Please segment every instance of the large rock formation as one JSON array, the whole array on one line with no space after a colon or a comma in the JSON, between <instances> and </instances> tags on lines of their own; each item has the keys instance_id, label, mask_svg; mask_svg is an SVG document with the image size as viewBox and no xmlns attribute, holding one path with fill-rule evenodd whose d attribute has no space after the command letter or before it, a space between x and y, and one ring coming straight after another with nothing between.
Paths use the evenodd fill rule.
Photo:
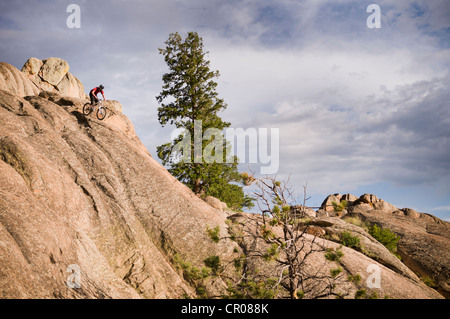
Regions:
<instances>
[{"instance_id":1,"label":"large rock formation","mask_svg":"<svg viewBox=\"0 0 450 319\"><path fill-rule=\"evenodd\" d=\"M81 82L69 72L68 72L70 68L68 62L62 59L53 57L43 60L32 57L26 62L22 68L22 72L37 86L44 90L48 91L61 93L61 95L78 98L85 98L84 88Z\"/></svg>"},{"instance_id":2,"label":"large rock formation","mask_svg":"<svg viewBox=\"0 0 450 319\"><path fill-rule=\"evenodd\" d=\"M330 216L335 214L329 208L333 201L339 204L345 199L352 198L348 201L348 206L345 212L347 217L356 216L362 220L391 230L401 237L398 246L398 252L401 257L403 263L423 279L435 282L437 290L449 299L450 295L450 271L449 267L450 257L450 223L442 220L432 215L425 213L421 213L409 208L405 208L399 209L393 205L371 194L363 194L358 198L349 194L346 195L334 194L327 197L323 203L321 208L318 212L319 216L325 214Z\"/></svg>"},{"instance_id":3,"label":"large rock formation","mask_svg":"<svg viewBox=\"0 0 450 319\"><path fill-rule=\"evenodd\" d=\"M0 89L5 90L14 94L21 97L30 95L34 95L38 94L42 89L28 78L23 72L21 72L16 68L9 64L0 61Z\"/></svg>"},{"instance_id":4,"label":"large rock formation","mask_svg":"<svg viewBox=\"0 0 450 319\"><path fill-rule=\"evenodd\" d=\"M403 264L382 245L361 228L350 224L336 217L317 218L309 216L307 220L309 229L314 231L305 235L305 241L299 241L297 245L302 246L302 252L298 258L304 258L303 271L303 286L308 288L313 296L317 291L322 292L331 279L327 277L333 269L342 268L339 276L343 279L333 282L334 290L348 298L353 298L362 287L367 295L382 298L406 299L411 298L425 299L432 298L443 298L440 294L424 285L416 275ZM262 224L262 215L238 213L230 216L232 233L238 234L242 238L238 241L243 251L253 252L258 251L267 252L270 246L257 234ZM275 277L280 273L280 265L274 262L264 262L262 258L253 257L247 259L247 272L256 273L260 276ZM360 238L362 249L356 249L342 245L338 237L333 240L333 235L348 232ZM380 288L369 287L367 281L371 280L371 266L380 269ZM340 250L343 254L341 260L337 263L326 260L324 251L335 251ZM360 277L360 282L356 283L346 279ZM275 228L274 232L281 236L283 231ZM316 228L323 229L323 233L317 232ZM321 282L320 278L328 278Z\"/></svg>"},{"instance_id":5,"label":"large rock formation","mask_svg":"<svg viewBox=\"0 0 450 319\"><path fill-rule=\"evenodd\" d=\"M131 121L120 112L122 105L112 102L108 117L100 122L93 116L83 116L81 109L86 100L58 88L68 73L67 65L59 60L42 61L30 58L22 72L7 64L0 64L0 178L0 298L177 298L198 296L197 285L188 275L203 266L208 257L219 256L223 264L230 264L247 250L258 248L264 253L268 246L253 234L262 216L251 214L233 214L217 201L208 199L209 204L196 196L154 160L136 135ZM308 246L318 244L336 249L340 246L332 240L333 234L338 234L346 230L359 235L367 250L363 252L343 246L344 257L341 262L346 275L355 276L361 274L363 284L368 275L366 269L371 263L382 268L382 286L378 292L379 297L387 295L391 298L441 298L438 293L421 282L416 275L367 234L335 217L309 214L313 231L304 239ZM225 292L226 284L220 277L204 281L205 291L208 296L219 296ZM336 265L325 261L323 253L315 255L305 266L314 269L320 266L326 274ZM239 231L249 230L240 242L231 241L230 234L231 229ZM207 229L219 229L220 242L216 243L211 239ZM359 288L352 282L344 282L342 288L353 293ZM260 271L270 273L274 266L269 263L262 263ZM80 278L80 288L73 287L73 278ZM320 242L313 239L321 235Z\"/></svg>"},{"instance_id":6,"label":"large rock formation","mask_svg":"<svg viewBox=\"0 0 450 319\"><path fill-rule=\"evenodd\" d=\"M85 298L178 298L195 295L194 288L187 283L173 261L174 254L198 266L203 265L203 259L218 251L224 259L232 253L233 245L212 243L206 232L206 226L215 227L225 221L217 212L173 177L153 159L136 135L132 124L126 116L112 110L107 118L101 122L81 114L81 107L87 101L46 91L35 92L33 86L16 86L16 78L6 78L9 82L1 88L13 88L0 91L0 298ZM70 274L70 265L77 265L81 271L81 289L70 289L65 283ZM28 83L26 78L20 77L21 83ZM13 70L13 74L20 74L19 70ZM8 71L14 67L7 65Z\"/></svg>"}]
</instances>

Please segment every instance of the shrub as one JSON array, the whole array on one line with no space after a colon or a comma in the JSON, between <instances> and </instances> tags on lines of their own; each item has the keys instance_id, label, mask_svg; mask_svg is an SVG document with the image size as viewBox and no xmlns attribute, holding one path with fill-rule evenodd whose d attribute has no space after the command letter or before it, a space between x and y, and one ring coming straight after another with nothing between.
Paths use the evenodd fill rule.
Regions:
<instances>
[{"instance_id":1,"label":"shrub","mask_svg":"<svg viewBox=\"0 0 450 319\"><path fill-rule=\"evenodd\" d=\"M377 225L376 224L369 228L369 232L371 236L384 245L391 253L395 254L397 250L397 245L401 237L397 235L390 230L386 228L381 228Z\"/></svg>"},{"instance_id":2,"label":"shrub","mask_svg":"<svg viewBox=\"0 0 450 319\"><path fill-rule=\"evenodd\" d=\"M364 299L366 296L366 291L365 289L361 289L357 291L356 291L355 295L355 299Z\"/></svg>"},{"instance_id":3,"label":"shrub","mask_svg":"<svg viewBox=\"0 0 450 319\"><path fill-rule=\"evenodd\" d=\"M437 282L432 278L431 278L428 276L424 276L420 278L426 285L432 288L436 288L439 286L435 283Z\"/></svg>"},{"instance_id":4,"label":"shrub","mask_svg":"<svg viewBox=\"0 0 450 319\"><path fill-rule=\"evenodd\" d=\"M348 281L353 282L357 284L359 284L361 280L361 276L358 274L354 275L356 276L349 275L348 277Z\"/></svg>"},{"instance_id":5,"label":"shrub","mask_svg":"<svg viewBox=\"0 0 450 319\"><path fill-rule=\"evenodd\" d=\"M279 248L278 250L279 246L278 245L274 243L267 249L266 253L262 256L266 261L270 261L278 258Z\"/></svg>"},{"instance_id":6,"label":"shrub","mask_svg":"<svg viewBox=\"0 0 450 319\"><path fill-rule=\"evenodd\" d=\"M357 236L351 236L353 235L349 232L345 231L341 234L341 243L345 246L349 247L350 248L359 248L360 246L360 238Z\"/></svg>"},{"instance_id":7,"label":"shrub","mask_svg":"<svg viewBox=\"0 0 450 319\"><path fill-rule=\"evenodd\" d=\"M335 251L332 249L327 249L325 254L325 258L330 261L333 261L340 262L340 261L344 254L343 253L341 250L337 250Z\"/></svg>"},{"instance_id":8,"label":"shrub","mask_svg":"<svg viewBox=\"0 0 450 319\"><path fill-rule=\"evenodd\" d=\"M341 212L346 209L347 209L348 203L346 200L342 200L340 203L334 202L332 202L333 207L335 212Z\"/></svg>"},{"instance_id":9,"label":"shrub","mask_svg":"<svg viewBox=\"0 0 450 319\"><path fill-rule=\"evenodd\" d=\"M238 285L234 285L228 281L227 293L222 296L222 298L227 299L271 299L275 298L275 291L273 288L276 282L276 279L267 279L258 281L248 280L240 282Z\"/></svg>"},{"instance_id":10,"label":"shrub","mask_svg":"<svg viewBox=\"0 0 450 319\"><path fill-rule=\"evenodd\" d=\"M207 228L207 232L213 242L218 243L220 239L219 236L220 228L221 227L217 226L213 229Z\"/></svg>"},{"instance_id":11,"label":"shrub","mask_svg":"<svg viewBox=\"0 0 450 319\"><path fill-rule=\"evenodd\" d=\"M338 274L342 272L342 268L340 267L334 269L330 269L330 273L332 277L336 277Z\"/></svg>"},{"instance_id":12,"label":"shrub","mask_svg":"<svg viewBox=\"0 0 450 319\"><path fill-rule=\"evenodd\" d=\"M221 266L220 261L220 257L216 255L208 257L203 261L205 265L206 266L212 269L213 274L217 274L219 271Z\"/></svg>"}]
</instances>

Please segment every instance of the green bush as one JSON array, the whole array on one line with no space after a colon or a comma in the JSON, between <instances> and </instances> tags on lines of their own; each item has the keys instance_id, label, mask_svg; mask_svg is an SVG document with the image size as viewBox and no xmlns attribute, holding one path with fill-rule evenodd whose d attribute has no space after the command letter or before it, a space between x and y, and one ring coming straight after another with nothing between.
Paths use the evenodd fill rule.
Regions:
<instances>
[{"instance_id":1,"label":"green bush","mask_svg":"<svg viewBox=\"0 0 450 319\"><path fill-rule=\"evenodd\" d=\"M262 256L266 261L270 261L278 258L279 251L279 247L278 244L273 243L267 250L266 253Z\"/></svg>"},{"instance_id":2,"label":"green bush","mask_svg":"<svg viewBox=\"0 0 450 319\"><path fill-rule=\"evenodd\" d=\"M325 254L325 258L330 261L333 261L340 262L340 261L343 256L344 255L342 251L338 249L336 251L332 249L327 249Z\"/></svg>"},{"instance_id":3,"label":"green bush","mask_svg":"<svg viewBox=\"0 0 450 319\"><path fill-rule=\"evenodd\" d=\"M346 200L342 200L340 203L334 202L332 202L333 207L335 212L342 212L343 210L347 209L348 206L348 202Z\"/></svg>"},{"instance_id":4,"label":"green bush","mask_svg":"<svg viewBox=\"0 0 450 319\"><path fill-rule=\"evenodd\" d=\"M227 299L271 299L275 298L276 292L273 288L276 282L276 279L269 279L265 280L260 280L258 281L248 280L240 282L238 285L234 285L228 281L227 293L222 296L222 298Z\"/></svg>"},{"instance_id":5,"label":"green bush","mask_svg":"<svg viewBox=\"0 0 450 319\"><path fill-rule=\"evenodd\" d=\"M213 274L217 274L219 271L221 267L220 258L220 256L214 255L215 256L210 256L206 258L203 262L204 262L205 266L211 268Z\"/></svg>"},{"instance_id":6,"label":"green bush","mask_svg":"<svg viewBox=\"0 0 450 319\"><path fill-rule=\"evenodd\" d=\"M219 235L220 229L220 228L221 227L217 226L213 229L207 228L207 232L209 236L214 243L218 243L220 239Z\"/></svg>"},{"instance_id":7,"label":"green bush","mask_svg":"<svg viewBox=\"0 0 450 319\"><path fill-rule=\"evenodd\" d=\"M340 267L334 269L330 269L330 273L333 278L337 276L338 274L342 272L342 268Z\"/></svg>"},{"instance_id":8,"label":"green bush","mask_svg":"<svg viewBox=\"0 0 450 319\"><path fill-rule=\"evenodd\" d=\"M349 232L345 231L341 234L341 243L345 246L349 247L350 248L359 248L360 246L360 238L357 236L351 236L353 235Z\"/></svg>"},{"instance_id":9,"label":"green bush","mask_svg":"<svg viewBox=\"0 0 450 319\"><path fill-rule=\"evenodd\" d=\"M349 280L347 281L353 282L357 284L359 284L361 281L361 276L358 274L354 275L356 276L349 275L347 279Z\"/></svg>"},{"instance_id":10,"label":"green bush","mask_svg":"<svg viewBox=\"0 0 450 319\"><path fill-rule=\"evenodd\" d=\"M428 286L432 288L437 288L438 286L435 280L432 278L428 276L422 276L420 279Z\"/></svg>"},{"instance_id":11,"label":"green bush","mask_svg":"<svg viewBox=\"0 0 450 319\"><path fill-rule=\"evenodd\" d=\"M355 299L364 299L366 296L366 291L365 289L362 289L358 290L355 294Z\"/></svg>"},{"instance_id":12,"label":"green bush","mask_svg":"<svg viewBox=\"0 0 450 319\"><path fill-rule=\"evenodd\" d=\"M376 224L369 228L369 232L371 236L384 245L391 253L395 254L397 251L397 246L400 239L400 236L397 235L390 230L386 228L381 228L377 225Z\"/></svg>"}]
</instances>

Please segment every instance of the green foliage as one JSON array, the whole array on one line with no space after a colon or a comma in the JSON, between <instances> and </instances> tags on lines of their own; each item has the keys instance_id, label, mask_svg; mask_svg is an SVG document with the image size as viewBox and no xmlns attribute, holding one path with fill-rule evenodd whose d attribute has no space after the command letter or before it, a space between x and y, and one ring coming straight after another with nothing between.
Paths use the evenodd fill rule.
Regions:
<instances>
[{"instance_id":1,"label":"green foliage","mask_svg":"<svg viewBox=\"0 0 450 319\"><path fill-rule=\"evenodd\" d=\"M369 228L369 232L371 236L384 245L391 253L395 254L397 251L397 245L401 237L397 235L388 229L386 228L380 228L378 225L374 224L373 226Z\"/></svg>"},{"instance_id":2,"label":"green foliage","mask_svg":"<svg viewBox=\"0 0 450 319\"><path fill-rule=\"evenodd\" d=\"M358 217L357 216L353 217L346 217L342 219L346 222L362 228L363 229L368 232L369 231L368 226L365 222L364 222Z\"/></svg>"},{"instance_id":3,"label":"green foliage","mask_svg":"<svg viewBox=\"0 0 450 319\"><path fill-rule=\"evenodd\" d=\"M186 280L192 282L208 277L210 274L210 270L204 267L200 268L193 266L192 263L188 262L184 260L177 254L175 254L174 257L175 264L183 271L183 275Z\"/></svg>"},{"instance_id":4,"label":"green foliage","mask_svg":"<svg viewBox=\"0 0 450 319\"><path fill-rule=\"evenodd\" d=\"M271 229L265 225L262 225L260 229L261 233L261 237L266 241L267 241L275 237L275 236Z\"/></svg>"},{"instance_id":5,"label":"green foliage","mask_svg":"<svg viewBox=\"0 0 450 319\"><path fill-rule=\"evenodd\" d=\"M339 204L335 202L332 202L333 207L335 212L341 212L347 208L348 204L349 203L345 200L342 200Z\"/></svg>"},{"instance_id":6,"label":"green foliage","mask_svg":"<svg viewBox=\"0 0 450 319\"><path fill-rule=\"evenodd\" d=\"M348 277L348 281L353 282L357 284L359 284L361 281L361 276L358 274L354 275L356 276L349 275Z\"/></svg>"},{"instance_id":7,"label":"green foliage","mask_svg":"<svg viewBox=\"0 0 450 319\"><path fill-rule=\"evenodd\" d=\"M218 243L220 239L219 235L220 229L219 225L213 228L215 229L213 229L207 228L207 232L213 242Z\"/></svg>"},{"instance_id":8,"label":"green foliage","mask_svg":"<svg viewBox=\"0 0 450 319\"><path fill-rule=\"evenodd\" d=\"M246 256L244 253L233 260L234 268L235 266L236 271L241 271L246 261Z\"/></svg>"},{"instance_id":9,"label":"green foliage","mask_svg":"<svg viewBox=\"0 0 450 319\"><path fill-rule=\"evenodd\" d=\"M350 248L359 248L360 246L360 238L357 236L351 236L353 235L349 232L345 231L341 233L341 243L345 246L349 247Z\"/></svg>"},{"instance_id":10,"label":"green foliage","mask_svg":"<svg viewBox=\"0 0 450 319\"><path fill-rule=\"evenodd\" d=\"M336 250L329 248L327 248L325 254L325 258L330 261L333 261L340 262L340 261L344 254L340 249Z\"/></svg>"},{"instance_id":11,"label":"green foliage","mask_svg":"<svg viewBox=\"0 0 450 319\"><path fill-rule=\"evenodd\" d=\"M371 292L373 293L367 298L370 299L378 299L378 293L375 291Z\"/></svg>"},{"instance_id":12,"label":"green foliage","mask_svg":"<svg viewBox=\"0 0 450 319\"><path fill-rule=\"evenodd\" d=\"M332 277L335 277L342 272L342 268L340 267L334 269L330 269L330 273Z\"/></svg>"},{"instance_id":13,"label":"green foliage","mask_svg":"<svg viewBox=\"0 0 450 319\"><path fill-rule=\"evenodd\" d=\"M194 286L198 298L208 298L205 287L204 280L210 276L211 276L211 268L207 267L198 268L191 263L187 261L183 260L179 254L175 254L173 257L173 261L176 268L181 269L183 274L183 278ZM188 296L184 294L184 298L188 298Z\"/></svg>"},{"instance_id":14,"label":"green foliage","mask_svg":"<svg viewBox=\"0 0 450 319\"><path fill-rule=\"evenodd\" d=\"M428 286L432 288L437 288L438 286L435 280L432 278L428 276L423 276L419 278Z\"/></svg>"},{"instance_id":15,"label":"green foliage","mask_svg":"<svg viewBox=\"0 0 450 319\"><path fill-rule=\"evenodd\" d=\"M378 299L378 293L375 291L373 291L369 296L365 289L361 289L357 291L356 291L355 295L355 299ZM389 296L385 295L385 299L388 299L388 297Z\"/></svg>"},{"instance_id":16,"label":"green foliage","mask_svg":"<svg viewBox=\"0 0 450 319\"><path fill-rule=\"evenodd\" d=\"M278 244L273 243L267 250L266 253L262 256L266 261L270 261L278 258L279 251L279 247Z\"/></svg>"},{"instance_id":17,"label":"green foliage","mask_svg":"<svg viewBox=\"0 0 450 319\"><path fill-rule=\"evenodd\" d=\"M208 257L203 261L205 265L206 266L210 268L211 268L213 274L217 275L220 271L221 267L220 256L214 255L215 256L210 256Z\"/></svg>"},{"instance_id":18,"label":"green foliage","mask_svg":"<svg viewBox=\"0 0 450 319\"><path fill-rule=\"evenodd\" d=\"M366 296L366 291L365 289L361 289L357 291L356 291L355 295L355 299L364 299Z\"/></svg>"},{"instance_id":19,"label":"green foliage","mask_svg":"<svg viewBox=\"0 0 450 319\"><path fill-rule=\"evenodd\" d=\"M219 72L210 70L210 62L207 60L202 38L195 32L189 32L184 40L178 33L171 33L166 43L166 47L158 51L163 55L170 71L162 76L163 83L162 90L156 98L159 104L158 111L158 120L161 125L171 124L184 131L173 141L157 147L157 154L170 173L190 188L197 194L214 196L227 203L228 207L238 210L253 205L251 198L244 194L242 187L232 183L240 183L243 179L237 169L238 161L237 157L226 158L227 150L231 147L229 142L223 137L223 130L231 125L219 117L218 113L226 108L226 104L223 99L219 98L216 91L217 83L213 80L219 77ZM202 154L195 153L193 140L196 136L200 136ZM216 129L220 134L212 134L209 139L204 133L209 129ZM195 120L202 121L201 132L195 125ZM210 161L217 156L219 160ZM215 154L218 150L223 152Z\"/></svg>"},{"instance_id":20,"label":"green foliage","mask_svg":"<svg viewBox=\"0 0 450 319\"><path fill-rule=\"evenodd\" d=\"M250 208L254 206L253 199L249 196L244 193L241 186L236 184L232 184L226 181L227 179L218 178L211 180L211 176L206 176L204 179L206 184L210 186L205 191L205 195L213 196L217 198L226 203L229 208L233 210L238 211L245 207ZM232 176L231 172L228 176ZM235 178L233 176L233 181ZM237 166L236 171L237 173ZM218 175L221 176L222 174Z\"/></svg>"},{"instance_id":21,"label":"green foliage","mask_svg":"<svg viewBox=\"0 0 450 319\"><path fill-rule=\"evenodd\" d=\"M229 283L227 289L227 294L222 297L225 299L271 299L275 298L276 292L273 288L277 280L274 279L269 279L265 280L259 280L257 281L253 280L249 280L243 281L236 285Z\"/></svg>"}]
</instances>

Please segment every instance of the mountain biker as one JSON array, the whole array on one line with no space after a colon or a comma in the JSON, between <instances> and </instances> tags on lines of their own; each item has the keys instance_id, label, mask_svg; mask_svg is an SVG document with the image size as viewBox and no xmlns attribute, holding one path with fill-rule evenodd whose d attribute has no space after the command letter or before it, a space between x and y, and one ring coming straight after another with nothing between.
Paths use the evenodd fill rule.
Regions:
<instances>
[{"instance_id":1,"label":"mountain biker","mask_svg":"<svg viewBox=\"0 0 450 319\"><path fill-rule=\"evenodd\" d=\"M91 102L91 105L93 105L96 103L98 103L99 99L97 98L97 94L101 93L103 97L104 100L106 100L103 92L104 86L103 85L99 85L99 86L92 89L89 94Z\"/></svg>"}]
</instances>

